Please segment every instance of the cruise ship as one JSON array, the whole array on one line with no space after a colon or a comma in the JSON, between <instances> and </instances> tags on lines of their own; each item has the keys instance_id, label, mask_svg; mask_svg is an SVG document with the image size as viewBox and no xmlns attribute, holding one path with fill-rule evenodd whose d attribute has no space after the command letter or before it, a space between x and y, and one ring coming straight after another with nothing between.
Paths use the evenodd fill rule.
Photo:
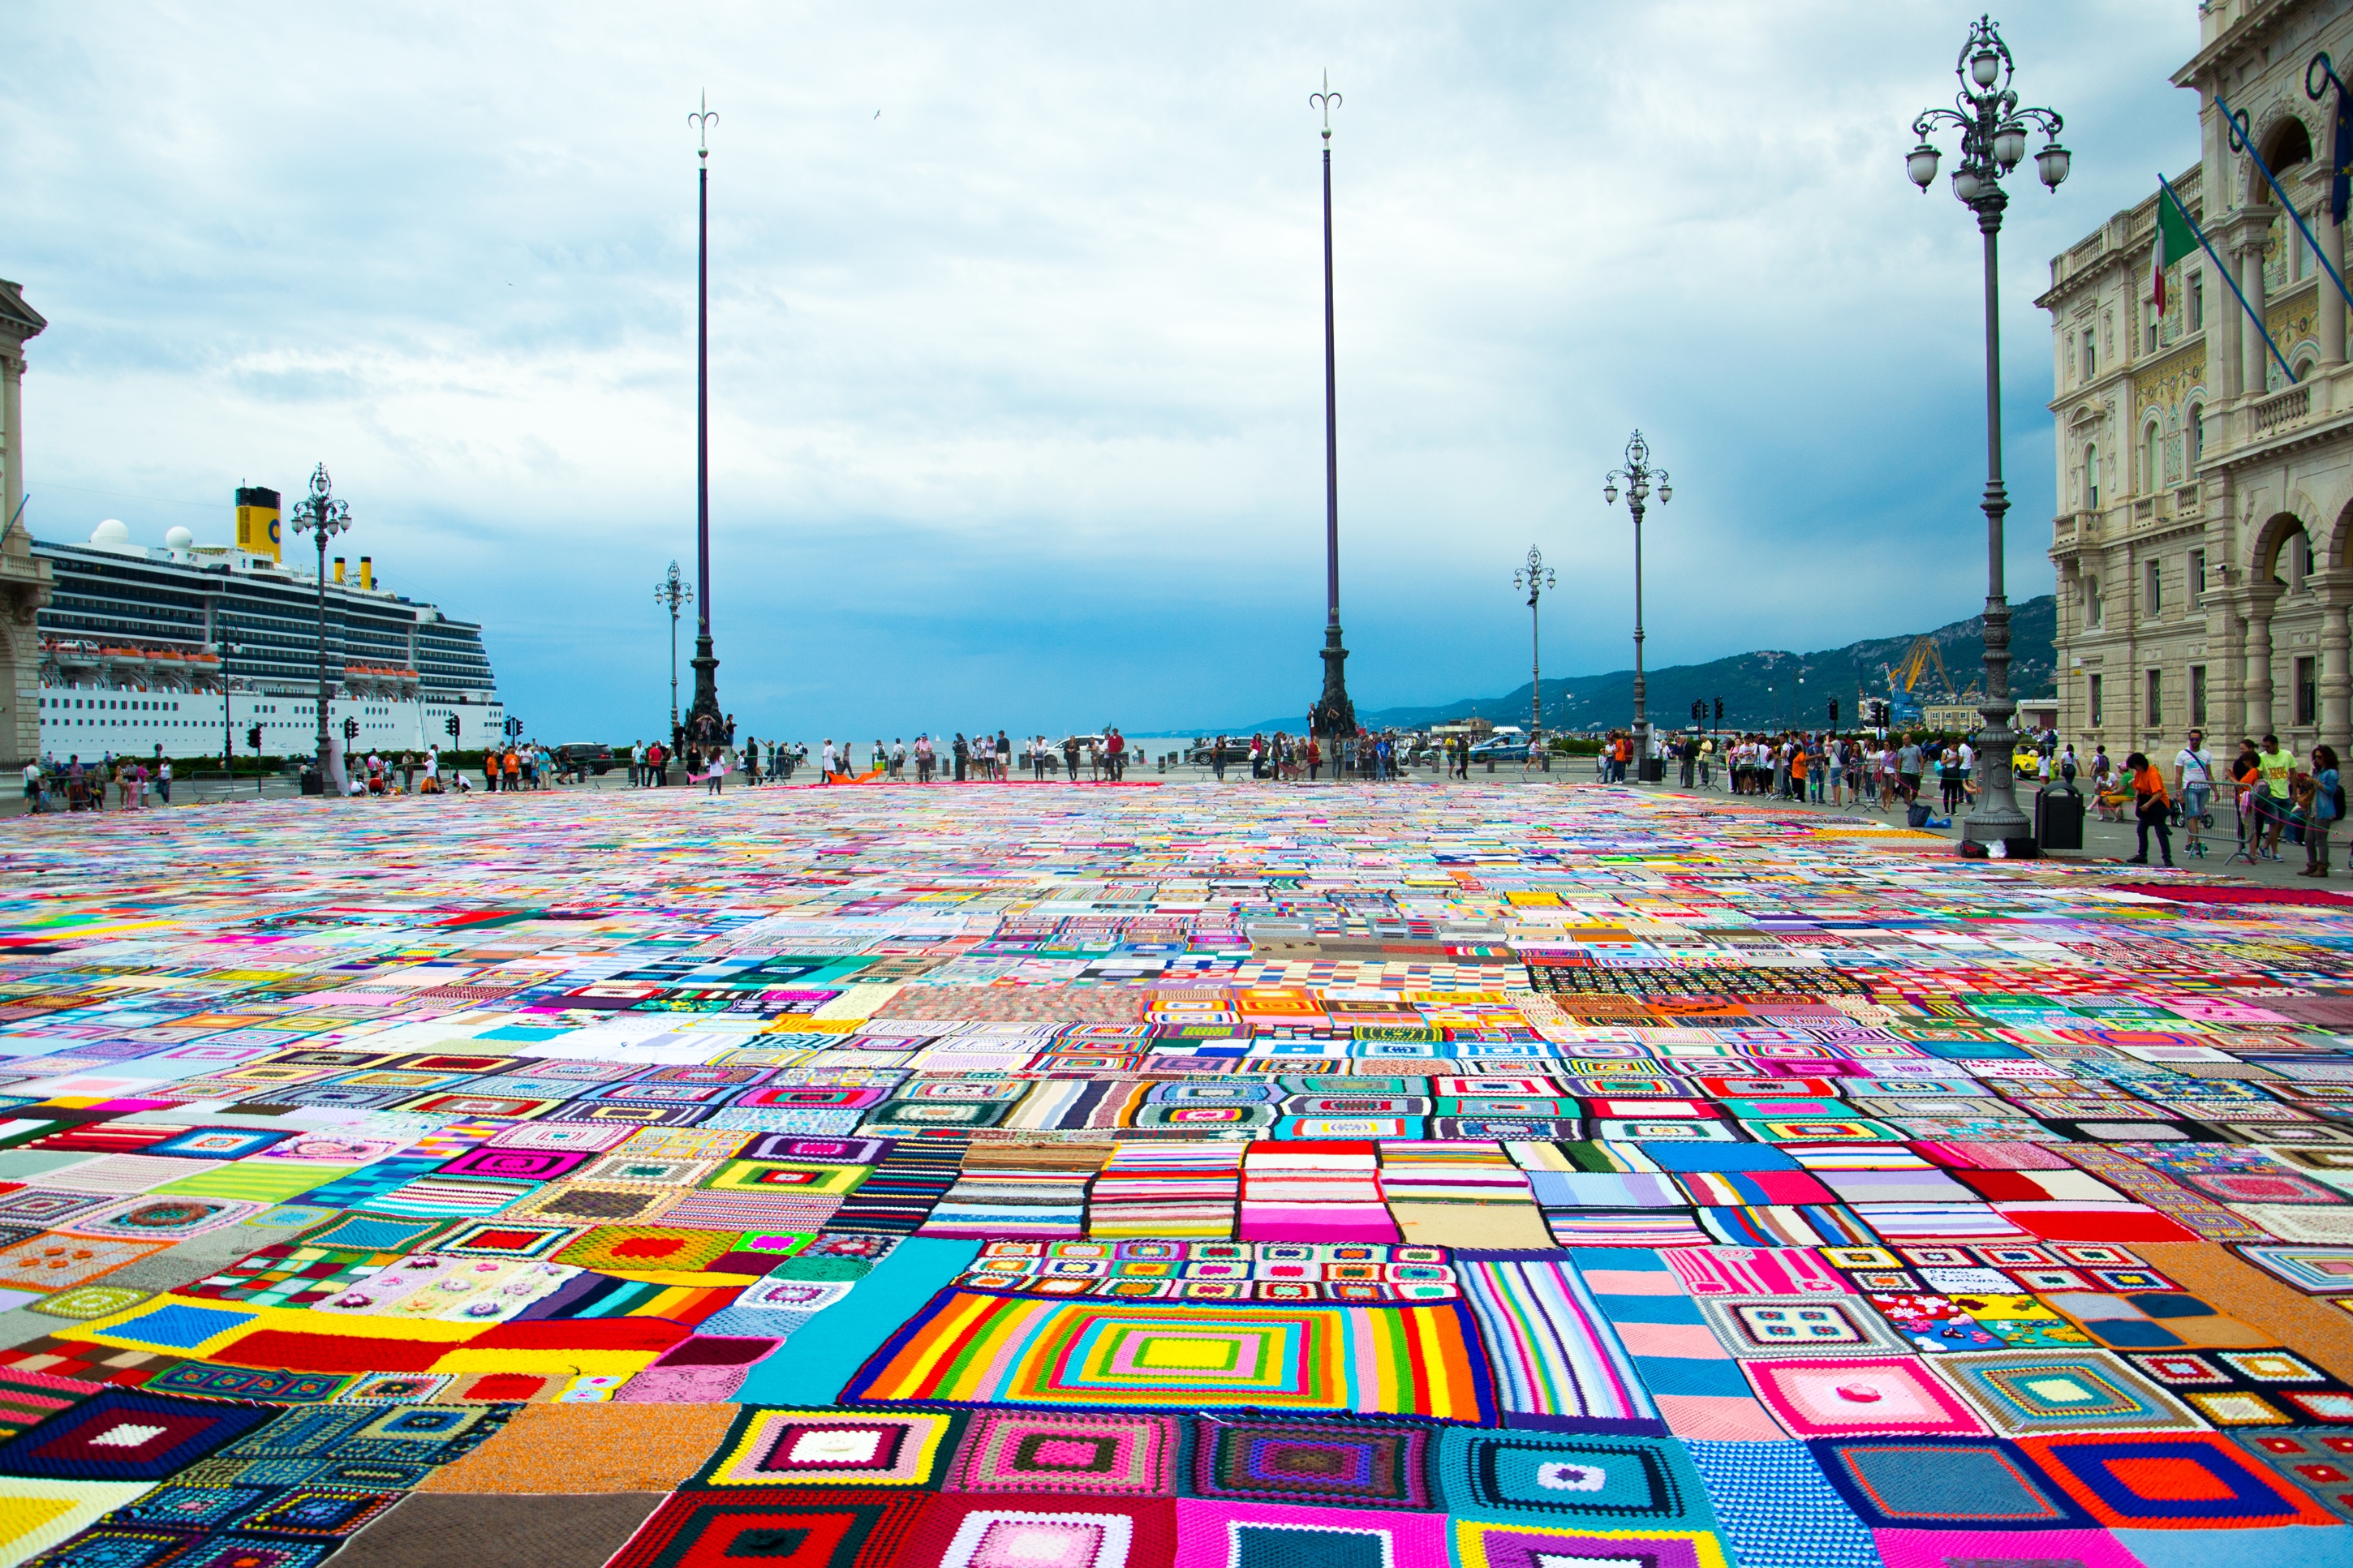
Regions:
<instances>
[{"instance_id":1,"label":"cruise ship","mask_svg":"<svg viewBox=\"0 0 2353 1568\"><path fill-rule=\"evenodd\" d=\"M237 490L235 544L198 545L185 527L171 528L160 548L135 544L121 521L100 521L87 543L32 542L53 574L52 600L37 613L40 656L38 697L41 754L58 763L115 756L218 757L229 743L242 759L255 755L248 732L258 726L263 757L311 756L316 747L320 654L317 575L280 561L279 493L250 486ZM352 753L480 748L503 736L506 718L478 626L377 585L371 558L361 556L355 574L335 556L325 588L325 653L333 733L356 721Z\"/></svg>"}]
</instances>

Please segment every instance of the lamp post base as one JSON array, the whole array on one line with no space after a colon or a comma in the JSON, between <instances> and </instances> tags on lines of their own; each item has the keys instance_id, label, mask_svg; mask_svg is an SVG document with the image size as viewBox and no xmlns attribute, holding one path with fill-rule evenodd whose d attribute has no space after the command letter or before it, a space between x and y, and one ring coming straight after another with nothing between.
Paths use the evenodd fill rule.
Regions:
<instances>
[{"instance_id":1,"label":"lamp post base","mask_svg":"<svg viewBox=\"0 0 2353 1568\"><path fill-rule=\"evenodd\" d=\"M1326 644L1322 653L1325 671L1323 693L1312 710L1312 731L1332 744L1336 774L1339 742L1355 737L1357 727L1356 714L1345 685L1345 661L1348 655L1342 644L1341 627L1335 623L1327 626Z\"/></svg>"},{"instance_id":2,"label":"lamp post base","mask_svg":"<svg viewBox=\"0 0 2353 1568\"><path fill-rule=\"evenodd\" d=\"M727 742L725 717L716 698L715 673L718 663L708 631L698 635L695 654L690 664L694 672L694 697L684 724L685 742L707 749Z\"/></svg>"}]
</instances>

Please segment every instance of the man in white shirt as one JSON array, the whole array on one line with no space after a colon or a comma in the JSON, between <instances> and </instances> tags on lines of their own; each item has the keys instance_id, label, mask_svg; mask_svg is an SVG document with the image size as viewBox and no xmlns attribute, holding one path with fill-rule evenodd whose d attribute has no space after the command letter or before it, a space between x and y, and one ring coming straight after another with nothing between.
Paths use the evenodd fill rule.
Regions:
<instances>
[{"instance_id":1,"label":"man in white shirt","mask_svg":"<svg viewBox=\"0 0 2353 1568\"><path fill-rule=\"evenodd\" d=\"M825 738L821 752L821 782L828 785L834 782L834 775L837 770L837 757L835 745L830 738Z\"/></svg>"},{"instance_id":2,"label":"man in white shirt","mask_svg":"<svg viewBox=\"0 0 2353 1568\"><path fill-rule=\"evenodd\" d=\"M2185 834L2185 846L2191 853L2203 855L2201 830L2212 788L2212 758L2210 751L2205 748L2201 732L2193 728L2175 759L2174 773L2175 795L2180 803Z\"/></svg>"}]
</instances>

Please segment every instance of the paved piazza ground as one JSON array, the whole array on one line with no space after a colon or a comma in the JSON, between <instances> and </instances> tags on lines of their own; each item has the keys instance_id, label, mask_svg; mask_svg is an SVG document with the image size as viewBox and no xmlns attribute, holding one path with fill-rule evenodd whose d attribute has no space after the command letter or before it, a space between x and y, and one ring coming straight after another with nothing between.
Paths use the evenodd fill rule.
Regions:
<instances>
[{"instance_id":1,"label":"paved piazza ground","mask_svg":"<svg viewBox=\"0 0 2353 1568\"><path fill-rule=\"evenodd\" d=\"M0 1559L102 1568L596 1567L1784 1568L2346 1563L2353 1555L2353 901L2310 885L2239 889L2196 876L2121 886L2115 868L1957 861L1948 844L1866 820L1577 785L1282 789L1240 785L632 792L329 805L295 802L12 822L0 836Z\"/></svg>"}]
</instances>

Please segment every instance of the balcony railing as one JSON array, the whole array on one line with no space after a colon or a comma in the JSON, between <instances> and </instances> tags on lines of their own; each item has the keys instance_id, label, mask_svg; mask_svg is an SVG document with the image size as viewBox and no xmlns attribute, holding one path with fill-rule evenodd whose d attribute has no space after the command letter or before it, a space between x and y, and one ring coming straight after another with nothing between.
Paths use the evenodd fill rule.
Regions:
<instances>
[{"instance_id":1,"label":"balcony railing","mask_svg":"<svg viewBox=\"0 0 2353 1568\"><path fill-rule=\"evenodd\" d=\"M2302 420L2308 416L2310 408L2310 387L2299 385L2272 396L2255 405L2253 410L2253 428L2258 438L2277 429Z\"/></svg>"}]
</instances>

